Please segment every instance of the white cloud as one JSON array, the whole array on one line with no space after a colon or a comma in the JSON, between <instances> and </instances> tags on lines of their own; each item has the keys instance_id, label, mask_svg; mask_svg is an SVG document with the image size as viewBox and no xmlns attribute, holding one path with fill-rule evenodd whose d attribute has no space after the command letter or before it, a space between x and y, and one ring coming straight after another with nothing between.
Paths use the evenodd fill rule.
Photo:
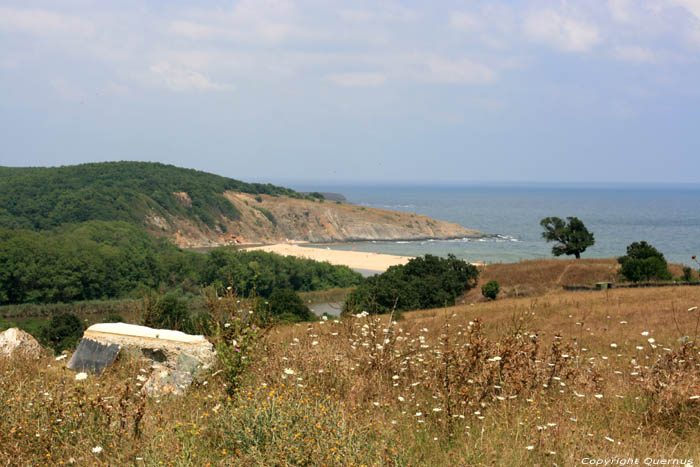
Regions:
<instances>
[{"instance_id":1,"label":"white cloud","mask_svg":"<svg viewBox=\"0 0 700 467\"><path fill-rule=\"evenodd\" d=\"M16 31L39 36L61 35L76 36L90 36L94 35L96 29L93 24L83 19L42 9L23 9L0 7L0 30Z\"/></svg>"},{"instance_id":2,"label":"white cloud","mask_svg":"<svg viewBox=\"0 0 700 467\"><path fill-rule=\"evenodd\" d=\"M527 16L524 26L525 34L534 41L547 44L559 50L570 52L586 52L601 41L599 32L597 27L562 15L553 10L540 10Z\"/></svg>"},{"instance_id":3,"label":"white cloud","mask_svg":"<svg viewBox=\"0 0 700 467\"><path fill-rule=\"evenodd\" d=\"M420 15L414 10L398 4L384 4L376 3L374 9L360 9L354 8L344 9L340 11L340 18L347 22L365 23L378 21L383 22L388 22L407 23L412 22L418 19Z\"/></svg>"},{"instance_id":4,"label":"white cloud","mask_svg":"<svg viewBox=\"0 0 700 467\"><path fill-rule=\"evenodd\" d=\"M619 45L615 47L614 52L615 57L620 60L637 63L653 63L657 61L657 55L649 48L632 45Z\"/></svg>"},{"instance_id":5,"label":"white cloud","mask_svg":"<svg viewBox=\"0 0 700 467\"><path fill-rule=\"evenodd\" d=\"M294 37L307 37L309 32L297 24L294 2L288 0L241 0L231 10L212 10L194 9L181 12L188 19L174 19L170 21L170 31L176 35L191 39L200 40L219 39L268 44L277 44Z\"/></svg>"},{"instance_id":6,"label":"white cloud","mask_svg":"<svg viewBox=\"0 0 700 467\"><path fill-rule=\"evenodd\" d=\"M74 83L62 78L54 78L49 81L49 85L60 98L68 101L81 102L85 99L87 95L85 91Z\"/></svg>"},{"instance_id":7,"label":"white cloud","mask_svg":"<svg viewBox=\"0 0 700 467\"><path fill-rule=\"evenodd\" d=\"M225 30L189 21L179 20L175 20L170 23L170 31L177 35L183 36L190 39L209 39L228 34Z\"/></svg>"},{"instance_id":8,"label":"white cloud","mask_svg":"<svg viewBox=\"0 0 700 467\"><path fill-rule=\"evenodd\" d=\"M326 76L327 80L337 85L349 87L373 87L382 85L386 81L386 77L383 73L360 72L354 72L350 73L334 73Z\"/></svg>"},{"instance_id":9,"label":"white cloud","mask_svg":"<svg viewBox=\"0 0 700 467\"><path fill-rule=\"evenodd\" d=\"M490 48L501 49L510 49L518 39L515 34L518 29L516 19L518 14L512 7L495 2L488 2L471 11L449 11L449 27L454 30L469 34Z\"/></svg>"},{"instance_id":10,"label":"white cloud","mask_svg":"<svg viewBox=\"0 0 700 467\"><path fill-rule=\"evenodd\" d=\"M632 19L632 10L634 6L632 0L608 0L608 6L611 15L614 20L623 23L629 23Z\"/></svg>"},{"instance_id":11,"label":"white cloud","mask_svg":"<svg viewBox=\"0 0 700 467\"><path fill-rule=\"evenodd\" d=\"M450 27L460 30L471 31L475 30L479 28L479 21L477 17L473 13L461 11L452 11L449 15L449 23Z\"/></svg>"},{"instance_id":12,"label":"white cloud","mask_svg":"<svg viewBox=\"0 0 700 467\"><path fill-rule=\"evenodd\" d=\"M683 7L689 11L693 15L700 20L700 1L696 0L675 0L676 4Z\"/></svg>"},{"instance_id":13,"label":"white cloud","mask_svg":"<svg viewBox=\"0 0 700 467\"><path fill-rule=\"evenodd\" d=\"M486 84L494 81L497 77L496 72L487 66L467 59L462 59L453 61L438 57L430 57L427 62L429 73L427 79L428 81L451 84Z\"/></svg>"},{"instance_id":14,"label":"white cloud","mask_svg":"<svg viewBox=\"0 0 700 467\"><path fill-rule=\"evenodd\" d=\"M228 85L220 84L212 82L206 76L199 72L192 70L174 67L167 62L160 62L150 67L151 73L163 84L168 88L174 91L190 91L223 90L231 87Z\"/></svg>"}]
</instances>

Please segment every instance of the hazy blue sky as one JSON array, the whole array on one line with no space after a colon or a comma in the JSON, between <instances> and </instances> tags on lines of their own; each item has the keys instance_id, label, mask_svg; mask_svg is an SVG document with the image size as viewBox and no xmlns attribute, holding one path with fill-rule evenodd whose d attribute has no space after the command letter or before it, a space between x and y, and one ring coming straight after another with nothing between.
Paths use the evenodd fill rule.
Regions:
<instances>
[{"instance_id":1,"label":"hazy blue sky","mask_svg":"<svg viewBox=\"0 0 700 467\"><path fill-rule=\"evenodd\" d=\"M201 169L247 180L292 181L558 181L697 182L700 171L700 0L514 1L249 0L196 2L178 1L0 0L0 165L60 165L103 160L152 160Z\"/></svg>"}]
</instances>

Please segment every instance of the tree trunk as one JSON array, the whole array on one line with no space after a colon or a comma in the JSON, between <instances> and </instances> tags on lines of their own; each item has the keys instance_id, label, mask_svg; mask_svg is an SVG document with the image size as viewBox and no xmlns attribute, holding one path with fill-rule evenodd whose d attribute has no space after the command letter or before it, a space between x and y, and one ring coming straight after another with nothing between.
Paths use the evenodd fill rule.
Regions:
<instances>
[{"instance_id":1,"label":"tree trunk","mask_svg":"<svg viewBox=\"0 0 700 467\"><path fill-rule=\"evenodd\" d=\"M581 258L580 253L581 252L575 252L574 255L575 253L575 257L576 259L580 259Z\"/></svg>"}]
</instances>

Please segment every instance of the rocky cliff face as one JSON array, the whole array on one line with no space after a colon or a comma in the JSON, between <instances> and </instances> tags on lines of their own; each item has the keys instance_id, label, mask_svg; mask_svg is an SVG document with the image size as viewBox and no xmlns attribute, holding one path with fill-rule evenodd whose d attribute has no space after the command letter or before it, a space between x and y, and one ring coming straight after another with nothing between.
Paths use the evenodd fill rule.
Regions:
<instances>
[{"instance_id":1,"label":"rocky cliff face","mask_svg":"<svg viewBox=\"0 0 700 467\"><path fill-rule=\"evenodd\" d=\"M319 202L285 197L258 196L228 191L225 195L241 213L240 219L235 220L223 218L215 229L208 229L181 218L166 219L151 215L146 221L152 230L165 234L181 247L192 248L217 246L230 244L275 243L290 240L316 242L356 241L365 240L408 240L482 237L482 233L457 224L440 221L422 215L384 210L330 201Z\"/></svg>"}]
</instances>

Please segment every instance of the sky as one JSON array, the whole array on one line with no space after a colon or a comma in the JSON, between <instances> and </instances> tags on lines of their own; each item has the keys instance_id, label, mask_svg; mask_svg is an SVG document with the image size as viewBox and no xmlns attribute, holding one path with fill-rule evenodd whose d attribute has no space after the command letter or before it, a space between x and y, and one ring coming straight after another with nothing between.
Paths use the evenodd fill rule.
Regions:
<instances>
[{"instance_id":1,"label":"sky","mask_svg":"<svg viewBox=\"0 0 700 467\"><path fill-rule=\"evenodd\" d=\"M0 0L0 166L55 166L107 160L157 161L211 172L248 181L332 183L459 183L488 182L697 183L700 170L700 0L515 1L255 0L191 2L180 1Z\"/></svg>"}]
</instances>

